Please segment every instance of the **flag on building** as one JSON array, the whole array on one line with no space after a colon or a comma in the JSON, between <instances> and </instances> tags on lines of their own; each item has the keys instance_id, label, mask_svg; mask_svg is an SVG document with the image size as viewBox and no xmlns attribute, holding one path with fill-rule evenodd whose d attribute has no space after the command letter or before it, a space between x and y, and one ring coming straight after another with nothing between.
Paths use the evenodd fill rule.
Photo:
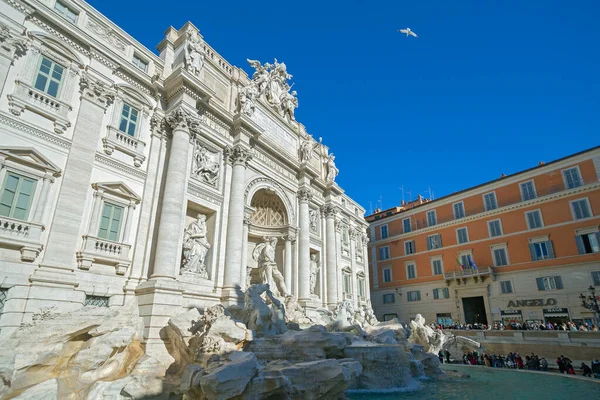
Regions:
<instances>
[{"instance_id":1,"label":"flag on building","mask_svg":"<svg viewBox=\"0 0 600 400\"><path fill-rule=\"evenodd\" d=\"M476 265L470 255L468 257L470 267L477 270L478 269Z\"/></svg>"},{"instance_id":2,"label":"flag on building","mask_svg":"<svg viewBox=\"0 0 600 400\"><path fill-rule=\"evenodd\" d=\"M459 267L464 270L465 268L465 264L464 266L458 257L457 256L456 260Z\"/></svg>"}]
</instances>

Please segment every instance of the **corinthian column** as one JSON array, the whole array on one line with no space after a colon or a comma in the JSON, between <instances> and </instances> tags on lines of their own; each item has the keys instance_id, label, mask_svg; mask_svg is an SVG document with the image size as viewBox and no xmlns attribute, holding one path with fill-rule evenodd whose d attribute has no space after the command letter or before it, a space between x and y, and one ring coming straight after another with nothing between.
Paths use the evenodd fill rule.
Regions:
<instances>
[{"instance_id":1,"label":"corinthian column","mask_svg":"<svg viewBox=\"0 0 600 400\"><path fill-rule=\"evenodd\" d=\"M237 302L238 292L241 286L241 277L243 241L244 204L245 172L248 163L253 157L250 150L238 144L229 151L229 161L233 164L232 172L226 241L225 266L224 276L223 293L224 301L231 300Z\"/></svg>"},{"instance_id":2,"label":"corinthian column","mask_svg":"<svg viewBox=\"0 0 600 400\"><path fill-rule=\"evenodd\" d=\"M337 275L336 237L335 226L335 217L336 209L333 204L327 204L322 208L326 219L326 257L327 263L326 267L327 285L327 302L329 307L335 306L338 302Z\"/></svg>"},{"instance_id":3,"label":"corinthian column","mask_svg":"<svg viewBox=\"0 0 600 400\"><path fill-rule=\"evenodd\" d=\"M299 272L298 278L299 292L299 301L310 301L310 228L309 203L312 197L311 189L304 187L299 190L297 194L299 202Z\"/></svg>"},{"instance_id":4,"label":"corinthian column","mask_svg":"<svg viewBox=\"0 0 600 400\"><path fill-rule=\"evenodd\" d=\"M285 243L284 254L285 258L284 263L284 272L283 272L286 284L289 289L291 294L295 293L294 292L295 285L292 284L293 280L292 269L292 264L293 256L292 245L296 240L295 234L289 234L284 237Z\"/></svg>"},{"instance_id":5,"label":"corinthian column","mask_svg":"<svg viewBox=\"0 0 600 400\"><path fill-rule=\"evenodd\" d=\"M185 199L188 155L190 147L190 129L197 123L186 110L180 107L167 116L165 121L173 131L165 181L163 202L162 203L153 272L151 279L163 278L174 279L178 274L181 250L179 246L180 231L183 223L184 213L181 202Z\"/></svg>"}]
</instances>

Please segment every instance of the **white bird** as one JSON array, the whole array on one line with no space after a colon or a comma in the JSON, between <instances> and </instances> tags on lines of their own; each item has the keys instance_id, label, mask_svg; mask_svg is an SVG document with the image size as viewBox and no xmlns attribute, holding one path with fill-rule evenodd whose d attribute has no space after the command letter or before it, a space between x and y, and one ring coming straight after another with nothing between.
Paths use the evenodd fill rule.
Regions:
<instances>
[{"instance_id":1,"label":"white bird","mask_svg":"<svg viewBox=\"0 0 600 400\"><path fill-rule=\"evenodd\" d=\"M397 31L399 32L407 34L405 35L407 36L411 35L415 37L418 37L416 33L411 30L411 29L407 27L406 29L401 29Z\"/></svg>"}]
</instances>

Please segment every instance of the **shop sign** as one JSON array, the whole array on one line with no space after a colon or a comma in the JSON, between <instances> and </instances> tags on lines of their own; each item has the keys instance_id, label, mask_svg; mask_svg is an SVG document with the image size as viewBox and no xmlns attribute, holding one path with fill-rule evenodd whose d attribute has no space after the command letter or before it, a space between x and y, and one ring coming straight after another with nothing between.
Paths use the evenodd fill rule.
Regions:
<instances>
[{"instance_id":1,"label":"shop sign","mask_svg":"<svg viewBox=\"0 0 600 400\"><path fill-rule=\"evenodd\" d=\"M503 315L521 315L521 310L501 310L500 314Z\"/></svg>"},{"instance_id":2,"label":"shop sign","mask_svg":"<svg viewBox=\"0 0 600 400\"><path fill-rule=\"evenodd\" d=\"M568 309L566 308L551 308L549 309L543 309L543 313L548 314L568 314Z\"/></svg>"},{"instance_id":3,"label":"shop sign","mask_svg":"<svg viewBox=\"0 0 600 400\"><path fill-rule=\"evenodd\" d=\"M507 307L511 308L518 307L530 307L553 306L557 304L557 300L553 298L547 299L540 299L518 300L513 300L509 301Z\"/></svg>"}]
</instances>

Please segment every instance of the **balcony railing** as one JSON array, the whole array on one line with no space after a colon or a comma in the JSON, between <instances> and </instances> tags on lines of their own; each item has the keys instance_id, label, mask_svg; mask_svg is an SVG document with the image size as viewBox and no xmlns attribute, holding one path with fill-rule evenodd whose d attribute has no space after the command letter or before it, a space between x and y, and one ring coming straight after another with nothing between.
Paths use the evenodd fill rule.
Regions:
<instances>
[{"instance_id":1,"label":"balcony railing","mask_svg":"<svg viewBox=\"0 0 600 400\"><path fill-rule=\"evenodd\" d=\"M42 224L14 219L15 218L0 217L0 247L6 247L21 250L21 260L30 262L35 260L43 247L41 243L41 234L44 229Z\"/></svg>"},{"instance_id":2,"label":"balcony railing","mask_svg":"<svg viewBox=\"0 0 600 400\"><path fill-rule=\"evenodd\" d=\"M146 143L111 126L107 126L107 136L102 139L105 153L111 155L115 149L120 151L133 157L135 166L139 168L145 159L144 150Z\"/></svg>"},{"instance_id":3,"label":"balcony railing","mask_svg":"<svg viewBox=\"0 0 600 400\"><path fill-rule=\"evenodd\" d=\"M449 271L444 273L444 278L448 283L452 280L456 280L458 284L466 282L468 278L473 278L474 281L477 282L481 280L482 282L486 280L486 278L491 277L494 279L494 271L493 267L483 267L481 268L470 268L453 271Z\"/></svg>"},{"instance_id":4,"label":"balcony railing","mask_svg":"<svg viewBox=\"0 0 600 400\"><path fill-rule=\"evenodd\" d=\"M77 258L79 269L88 270L96 263L115 266L117 275L123 275L126 271L131 263L129 256L131 245L112 241L91 236L84 236L83 241L82 250L77 253Z\"/></svg>"},{"instance_id":5,"label":"balcony railing","mask_svg":"<svg viewBox=\"0 0 600 400\"><path fill-rule=\"evenodd\" d=\"M564 184L554 185L544 189L536 189L536 197L531 199L524 200L521 196L502 197L497 199L497 207L493 209L487 210L483 205L479 207L471 207L465 210L465 216L461 218L456 218L452 215L447 216L442 218L438 218L435 225L429 226L426 218L415 220L414 215L410 216L412 229L411 232L413 232L450 222L455 221L459 223L463 219L487 212L492 212L501 208L532 201L549 196L583 187L600 183L598 179L588 179L586 180L581 180L581 185L574 188L566 188ZM390 231L387 239L391 238L405 233L401 230L395 231ZM394 214L398 216L403 214ZM380 238L377 240L386 240ZM518 186L518 183L513 184Z\"/></svg>"},{"instance_id":6,"label":"balcony railing","mask_svg":"<svg viewBox=\"0 0 600 400\"><path fill-rule=\"evenodd\" d=\"M68 113L71 109L70 105L35 88L24 82L17 80L15 83L15 89L13 93L8 95L9 105L9 109L11 113L18 116L26 109L36 113L54 121L54 131L61 135L71 125L68 117Z\"/></svg>"}]
</instances>

